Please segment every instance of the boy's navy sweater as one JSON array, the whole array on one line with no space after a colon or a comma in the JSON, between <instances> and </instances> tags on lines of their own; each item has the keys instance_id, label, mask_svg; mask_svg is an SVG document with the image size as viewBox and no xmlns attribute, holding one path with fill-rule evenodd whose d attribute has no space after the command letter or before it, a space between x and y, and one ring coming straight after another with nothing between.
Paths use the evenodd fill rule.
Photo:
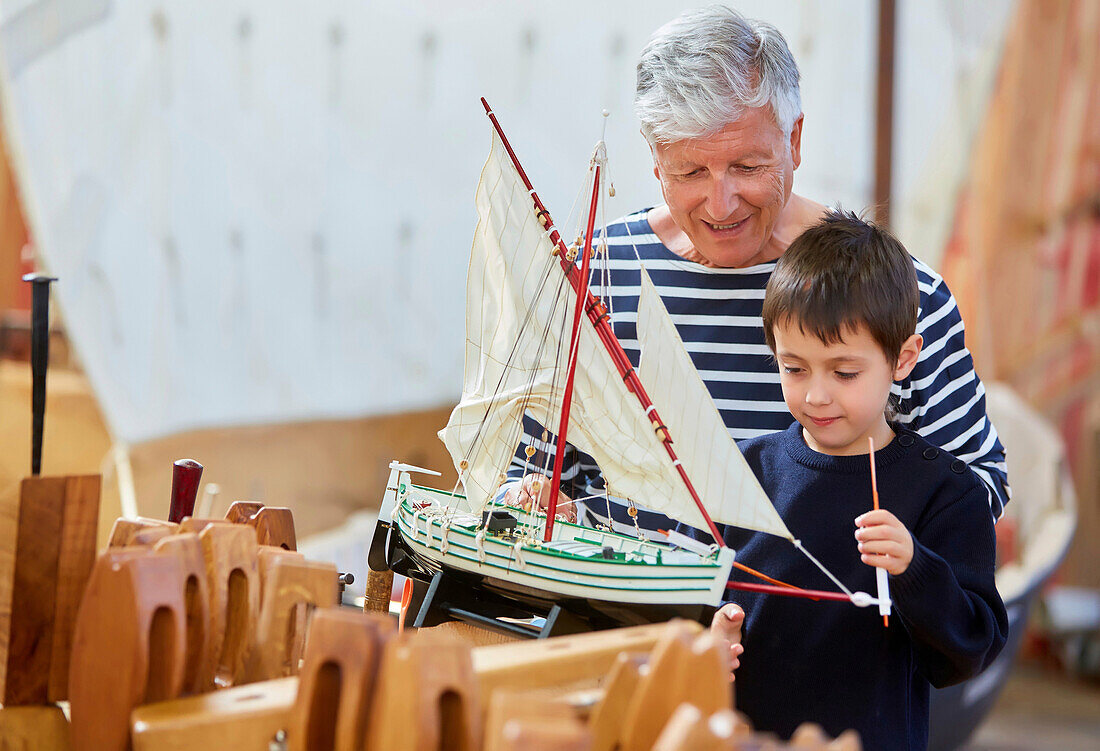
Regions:
<instances>
[{"instance_id":1,"label":"boy's navy sweater","mask_svg":"<svg viewBox=\"0 0 1100 751\"><path fill-rule=\"evenodd\" d=\"M761 595L731 590L730 597L747 611L743 631L744 654L734 682L737 708L749 716L756 728L789 737L801 722L816 721L834 736L851 727L860 732L864 749L926 749L930 685L940 687L960 682L983 670L1004 647L1008 618L994 583L995 537L985 486L966 464L907 430L895 427L898 436L875 454L880 506L894 513L914 536L914 558L905 573L889 577L893 609L887 629L876 607L858 608L848 603ZM869 456L828 456L809 449L797 421L786 431L748 440L739 447L793 535L851 590L876 594L875 569L859 561L854 518L872 509ZM806 588L836 590L835 585L786 539L727 526L723 531L726 542L737 551L737 560L786 582Z\"/></svg>"}]
</instances>

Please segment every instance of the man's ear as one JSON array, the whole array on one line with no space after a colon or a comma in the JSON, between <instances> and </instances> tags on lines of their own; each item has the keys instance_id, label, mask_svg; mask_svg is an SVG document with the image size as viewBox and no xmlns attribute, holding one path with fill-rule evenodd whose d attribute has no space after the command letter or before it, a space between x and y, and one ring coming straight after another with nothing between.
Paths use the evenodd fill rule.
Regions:
<instances>
[{"instance_id":1,"label":"man's ear","mask_svg":"<svg viewBox=\"0 0 1100 751\"><path fill-rule=\"evenodd\" d=\"M913 334L902 345L894 371L893 376L893 381L899 381L909 376L916 364L921 350L923 346L923 339L921 335L917 334Z\"/></svg>"},{"instance_id":2,"label":"man's ear","mask_svg":"<svg viewBox=\"0 0 1100 751\"><path fill-rule=\"evenodd\" d=\"M649 147L653 164L653 173L655 178L660 181L660 176L658 166L656 149L655 145L646 138L646 142ZM642 132L643 138L645 138L645 134Z\"/></svg>"},{"instance_id":3,"label":"man's ear","mask_svg":"<svg viewBox=\"0 0 1100 751\"><path fill-rule=\"evenodd\" d=\"M804 114L800 114L792 128L790 138L791 153L794 168L797 169L800 165L801 158L800 154L801 142L801 135L804 118Z\"/></svg>"}]
</instances>

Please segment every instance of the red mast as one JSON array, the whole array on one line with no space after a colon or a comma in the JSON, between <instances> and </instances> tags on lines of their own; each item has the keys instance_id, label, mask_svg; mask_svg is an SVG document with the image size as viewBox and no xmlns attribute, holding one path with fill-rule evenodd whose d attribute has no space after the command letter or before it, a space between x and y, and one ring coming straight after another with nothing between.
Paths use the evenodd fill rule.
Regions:
<instances>
[{"instance_id":1,"label":"red mast","mask_svg":"<svg viewBox=\"0 0 1100 751\"><path fill-rule=\"evenodd\" d=\"M544 537L544 541L551 541L560 482L575 372L577 366L579 329L584 299L588 293L589 266L594 228L594 224L600 189L600 167L598 163L594 169L594 181L581 260L579 285L576 289L577 296L570 340L567 374L557 441ZM570 260L571 268L576 265Z\"/></svg>"},{"instance_id":2,"label":"red mast","mask_svg":"<svg viewBox=\"0 0 1100 751\"><path fill-rule=\"evenodd\" d=\"M725 548L724 541L673 450L671 438L621 345L610 327L606 308L587 290L587 252L582 262L583 270L578 270L577 265L568 259L568 250L543 203L537 194L510 145L496 117L484 97L481 102L521 179L531 195L536 213L542 225L549 233L549 238L558 248L559 261L578 298L578 306L582 305L585 312L629 390L634 393L650 418L656 432L717 544ZM559 481L562 452L560 444L555 459L556 474ZM552 527L553 511L548 508L547 525L547 540ZM551 504L556 503L556 484L552 489ZM598 178L594 187L593 201L598 197ZM591 228L595 212L592 208L589 215L589 224ZM591 229L585 242L587 247L591 244ZM579 317L573 321L575 328Z\"/></svg>"}]
</instances>

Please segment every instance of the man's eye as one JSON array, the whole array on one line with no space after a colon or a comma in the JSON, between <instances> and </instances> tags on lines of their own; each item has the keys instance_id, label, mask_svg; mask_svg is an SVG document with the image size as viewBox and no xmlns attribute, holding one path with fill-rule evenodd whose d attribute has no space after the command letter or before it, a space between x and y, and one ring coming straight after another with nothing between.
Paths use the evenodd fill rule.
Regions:
<instances>
[{"instance_id":1,"label":"man's eye","mask_svg":"<svg viewBox=\"0 0 1100 751\"><path fill-rule=\"evenodd\" d=\"M853 380L859 376L860 372L852 372L836 371L836 376L842 380Z\"/></svg>"}]
</instances>

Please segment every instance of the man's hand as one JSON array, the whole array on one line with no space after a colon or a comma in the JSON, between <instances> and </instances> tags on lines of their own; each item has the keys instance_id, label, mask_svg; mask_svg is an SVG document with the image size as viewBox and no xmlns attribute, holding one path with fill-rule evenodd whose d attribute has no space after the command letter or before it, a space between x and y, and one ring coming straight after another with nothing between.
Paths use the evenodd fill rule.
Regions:
<instances>
[{"instance_id":1,"label":"man's hand","mask_svg":"<svg viewBox=\"0 0 1100 751\"><path fill-rule=\"evenodd\" d=\"M734 671L740 666L739 658L744 650L741 640L741 629L745 615L744 611L739 605L732 603L727 603L716 611L711 621L710 632L722 641L726 647L725 652L728 656L731 682L735 679Z\"/></svg>"},{"instance_id":2,"label":"man's hand","mask_svg":"<svg viewBox=\"0 0 1100 751\"><path fill-rule=\"evenodd\" d=\"M862 562L873 567L884 569L893 575L899 575L904 572L912 561L914 553L914 546L911 534L895 515L883 509L879 509L864 514L854 519L857 529L855 533Z\"/></svg>"},{"instance_id":3,"label":"man's hand","mask_svg":"<svg viewBox=\"0 0 1100 751\"><path fill-rule=\"evenodd\" d=\"M509 489L503 499L505 504L530 510L534 508L544 511L549 507L551 479L537 473L531 473L524 476L518 486ZM556 518L563 519L570 522L576 522L576 514L574 502L559 490L558 494Z\"/></svg>"}]
</instances>

